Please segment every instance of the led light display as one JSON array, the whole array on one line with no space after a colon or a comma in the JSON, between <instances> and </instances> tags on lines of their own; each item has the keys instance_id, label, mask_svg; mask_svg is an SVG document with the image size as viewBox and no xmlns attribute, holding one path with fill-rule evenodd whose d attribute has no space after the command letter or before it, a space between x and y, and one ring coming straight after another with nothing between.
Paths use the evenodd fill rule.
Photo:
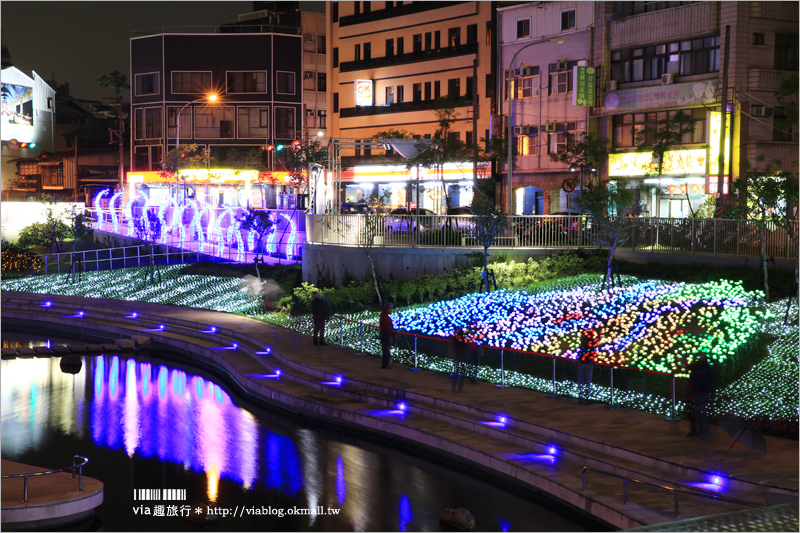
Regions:
<instances>
[{"instance_id":1,"label":"led light display","mask_svg":"<svg viewBox=\"0 0 800 533\"><path fill-rule=\"evenodd\" d=\"M115 207L116 201L124 195L124 191L120 191L113 195L109 203L109 211L111 215L112 220L113 232L117 234L118 230L119 216Z\"/></svg>"}]
</instances>

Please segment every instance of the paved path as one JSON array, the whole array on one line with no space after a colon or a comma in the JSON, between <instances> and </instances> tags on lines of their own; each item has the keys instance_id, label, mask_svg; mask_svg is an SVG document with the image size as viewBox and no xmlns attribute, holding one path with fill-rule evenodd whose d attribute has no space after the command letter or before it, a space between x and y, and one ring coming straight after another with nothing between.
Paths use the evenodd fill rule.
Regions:
<instances>
[{"instance_id":1,"label":"paved path","mask_svg":"<svg viewBox=\"0 0 800 533\"><path fill-rule=\"evenodd\" d=\"M147 335L155 346L165 346L191 357L204 357L226 369L248 390L265 401L327 420L383 434L422 447L422 455L440 454L462 460L530 488L542 491L620 529L675 521L675 493L629 482L629 505L623 503L623 480L589 471L586 491L582 490L584 466L655 484L705 494L708 498L682 493L678 497L680 519L700 517L798 499L798 442L767 436L767 454L737 444L730 450L732 440L719 426L713 426L710 442L686 437L688 421L668 422L661 416L628 409L608 410L603 404L579 405L574 397L547 398L546 394L516 387L501 389L490 383L465 384L464 394L453 394L447 375L428 371L410 372L406 366L396 363L392 371L380 370L378 356L357 356L353 350L313 345L309 337L252 319L211 311L141 303L3 292L3 318L8 322L45 320L58 327L74 327L78 321L62 311L85 309L84 326L114 339ZM410 406L407 417L376 417L375 410L392 406L403 396ZM724 490L706 490L711 472L725 475ZM500 412L508 417L510 423L503 429L490 424ZM344 375L345 383L340 388L320 383ZM284 372L281 381L261 377L277 368ZM164 333L141 333L159 323L167 324ZM235 341L241 346L235 351L213 349ZM48 312L37 305L47 298L56 303ZM548 455L548 446L555 441L559 449L556 458ZM217 335L202 333L210 324L219 327ZM140 314L135 323L124 317L135 310ZM266 345L271 348L271 356L258 355ZM720 501L714 494L737 501Z\"/></svg>"}]
</instances>

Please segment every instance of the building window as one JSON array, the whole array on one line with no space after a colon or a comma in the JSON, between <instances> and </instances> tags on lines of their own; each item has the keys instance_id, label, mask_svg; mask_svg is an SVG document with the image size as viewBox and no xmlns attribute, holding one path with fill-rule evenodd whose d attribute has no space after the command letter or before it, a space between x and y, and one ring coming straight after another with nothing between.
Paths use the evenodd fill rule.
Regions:
<instances>
[{"instance_id":1,"label":"building window","mask_svg":"<svg viewBox=\"0 0 800 533\"><path fill-rule=\"evenodd\" d=\"M403 103L404 101L404 86L402 85L398 85L397 88L397 103Z\"/></svg>"},{"instance_id":2,"label":"building window","mask_svg":"<svg viewBox=\"0 0 800 533\"><path fill-rule=\"evenodd\" d=\"M317 53L320 54L326 54L326 36L324 35L318 35L317 38Z\"/></svg>"},{"instance_id":3,"label":"building window","mask_svg":"<svg viewBox=\"0 0 800 533\"><path fill-rule=\"evenodd\" d=\"M414 102L418 102L422 100L422 83L414 83L412 89L412 101Z\"/></svg>"},{"instance_id":4,"label":"building window","mask_svg":"<svg viewBox=\"0 0 800 533\"><path fill-rule=\"evenodd\" d=\"M361 12L361 2L359 1L355 1L354 3L353 1L354 7L354 13L355 15L359 15Z\"/></svg>"},{"instance_id":5,"label":"building window","mask_svg":"<svg viewBox=\"0 0 800 533\"><path fill-rule=\"evenodd\" d=\"M394 104L394 87L392 86L387 86L385 89L385 103L386 105L390 105Z\"/></svg>"},{"instance_id":6,"label":"building window","mask_svg":"<svg viewBox=\"0 0 800 533\"><path fill-rule=\"evenodd\" d=\"M162 115L161 108L138 108L135 114L136 124L135 131L136 139L160 139L162 136Z\"/></svg>"},{"instance_id":7,"label":"building window","mask_svg":"<svg viewBox=\"0 0 800 533\"><path fill-rule=\"evenodd\" d=\"M775 55L775 70L789 70L798 71L798 34L776 34Z\"/></svg>"},{"instance_id":8,"label":"building window","mask_svg":"<svg viewBox=\"0 0 800 533\"><path fill-rule=\"evenodd\" d=\"M448 80L448 97L457 98L461 96L460 87L460 78L454 78Z\"/></svg>"},{"instance_id":9,"label":"building window","mask_svg":"<svg viewBox=\"0 0 800 533\"><path fill-rule=\"evenodd\" d=\"M331 2L331 8L332 22L334 23L338 22L339 18L339 7L338 2Z\"/></svg>"},{"instance_id":10,"label":"building window","mask_svg":"<svg viewBox=\"0 0 800 533\"><path fill-rule=\"evenodd\" d=\"M364 1L363 4L363 11L365 14L371 12L371 2L369 1Z\"/></svg>"},{"instance_id":11,"label":"building window","mask_svg":"<svg viewBox=\"0 0 800 533\"><path fill-rule=\"evenodd\" d=\"M561 14L561 31L574 30L576 27L575 12L574 8L570 10L562 11Z\"/></svg>"},{"instance_id":12,"label":"building window","mask_svg":"<svg viewBox=\"0 0 800 533\"><path fill-rule=\"evenodd\" d=\"M437 30L434 34L434 48L438 51L441 47L441 31Z\"/></svg>"},{"instance_id":13,"label":"building window","mask_svg":"<svg viewBox=\"0 0 800 533\"><path fill-rule=\"evenodd\" d=\"M685 41L666 43L611 52L611 77L619 83L660 79L663 74L672 73L683 75L705 74L719 71L719 35Z\"/></svg>"},{"instance_id":14,"label":"building window","mask_svg":"<svg viewBox=\"0 0 800 533\"><path fill-rule=\"evenodd\" d=\"M234 107L208 106L195 108L195 138L234 138Z\"/></svg>"},{"instance_id":15,"label":"building window","mask_svg":"<svg viewBox=\"0 0 800 533\"><path fill-rule=\"evenodd\" d=\"M401 56L404 54L404 37L398 37L397 40L397 54Z\"/></svg>"},{"instance_id":16,"label":"building window","mask_svg":"<svg viewBox=\"0 0 800 533\"><path fill-rule=\"evenodd\" d=\"M432 96L432 83L430 82L425 82L424 87L424 100L431 100Z\"/></svg>"},{"instance_id":17,"label":"building window","mask_svg":"<svg viewBox=\"0 0 800 533\"><path fill-rule=\"evenodd\" d=\"M361 61L361 44L355 44L354 47L354 61Z\"/></svg>"},{"instance_id":18,"label":"building window","mask_svg":"<svg viewBox=\"0 0 800 533\"><path fill-rule=\"evenodd\" d=\"M524 127L524 131L528 132L521 134L516 137L517 149L517 155L522 156L538 155L539 152L538 147L538 128L534 127Z\"/></svg>"},{"instance_id":19,"label":"building window","mask_svg":"<svg viewBox=\"0 0 800 533\"><path fill-rule=\"evenodd\" d=\"M764 33L753 33L753 37L752 42L753 45L764 45Z\"/></svg>"},{"instance_id":20,"label":"building window","mask_svg":"<svg viewBox=\"0 0 800 533\"><path fill-rule=\"evenodd\" d=\"M452 145L457 143L460 142L460 132L452 132L452 131L448 133L448 143Z\"/></svg>"},{"instance_id":21,"label":"building window","mask_svg":"<svg viewBox=\"0 0 800 533\"><path fill-rule=\"evenodd\" d=\"M135 95L140 96L160 94L159 85L160 85L158 72L152 72L154 73L136 74L135 77Z\"/></svg>"},{"instance_id":22,"label":"building window","mask_svg":"<svg viewBox=\"0 0 800 533\"><path fill-rule=\"evenodd\" d=\"M441 85L439 80L435 80L437 81L434 81L434 94L433 99L437 99L441 97Z\"/></svg>"},{"instance_id":23,"label":"building window","mask_svg":"<svg viewBox=\"0 0 800 533\"><path fill-rule=\"evenodd\" d=\"M412 36L412 49L413 53L420 53L422 50L422 34L416 34Z\"/></svg>"},{"instance_id":24,"label":"building window","mask_svg":"<svg viewBox=\"0 0 800 533\"><path fill-rule=\"evenodd\" d=\"M478 39L478 24L471 24L467 26L467 44L473 44L477 43ZM437 47L438 49L438 42Z\"/></svg>"},{"instance_id":25,"label":"building window","mask_svg":"<svg viewBox=\"0 0 800 533\"><path fill-rule=\"evenodd\" d=\"M207 92L211 87L211 72L172 72L172 93L177 94L201 94Z\"/></svg>"},{"instance_id":26,"label":"building window","mask_svg":"<svg viewBox=\"0 0 800 533\"><path fill-rule=\"evenodd\" d=\"M474 87L475 85L475 78L473 77L466 78L465 99L472 101L475 93Z\"/></svg>"},{"instance_id":27,"label":"building window","mask_svg":"<svg viewBox=\"0 0 800 533\"><path fill-rule=\"evenodd\" d=\"M385 55L388 59L388 57L393 57L394 55L394 39L386 39L385 43Z\"/></svg>"},{"instance_id":28,"label":"building window","mask_svg":"<svg viewBox=\"0 0 800 533\"><path fill-rule=\"evenodd\" d=\"M227 93L267 93L267 71L230 71L226 73L227 89Z\"/></svg>"},{"instance_id":29,"label":"building window","mask_svg":"<svg viewBox=\"0 0 800 533\"><path fill-rule=\"evenodd\" d=\"M142 140L145 138L144 129L144 109L140 108L134 109L134 140Z\"/></svg>"},{"instance_id":30,"label":"building window","mask_svg":"<svg viewBox=\"0 0 800 533\"><path fill-rule=\"evenodd\" d=\"M191 105L183 110L180 116L180 136L186 138L191 138L193 134L192 118L193 114ZM176 122L177 114L181 107L175 106L171 106L167 108L167 112L168 138L172 139L176 138Z\"/></svg>"},{"instance_id":31,"label":"building window","mask_svg":"<svg viewBox=\"0 0 800 533\"><path fill-rule=\"evenodd\" d=\"M365 43L363 44L364 54L364 60L368 62L371 58L371 43Z\"/></svg>"},{"instance_id":32,"label":"building window","mask_svg":"<svg viewBox=\"0 0 800 533\"><path fill-rule=\"evenodd\" d=\"M549 148L548 146L549 153L565 153L567 145L568 134L573 134L576 127L576 122L566 124L562 123L556 124L556 133L549 133Z\"/></svg>"},{"instance_id":33,"label":"building window","mask_svg":"<svg viewBox=\"0 0 800 533\"><path fill-rule=\"evenodd\" d=\"M320 71L317 75L317 91L322 92L326 92L327 88L327 82L326 73Z\"/></svg>"},{"instance_id":34,"label":"building window","mask_svg":"<svg viewBox=\"0 0 800 533\"><path fill-rule=\"evenodd\" d=\"M339 66L339 49L340 48L337 47L333 48L333 54L332 59L333 67L336 68Z\"/></svg>"},{"instance_id":35,"label":"building window","mask_svg":"<svg viewBox=\"0 0 800 533\"><path fill-rule=\"evenodd\" d=\"M269 107L247 107L241 106L237 108L238 120L238 138L265 138L269 136Z\"/></svg>"},{"instance_id":36,"label":"building window","mask_svg":"<svg viewBox=\"0 0 800 533\"><path fill-rule=\"evenodd\" d=\"M276 92L280 94L295 94L295 72L277 71L277 81Z\"/></svg>"},{"instance_id":37,"label":"building window","mask_svg":"<svg viewBox=\"0 0 800 533\"><path fill-rule=\"evenodd\" d=\"M296 136L295 108L275 107L275 137L283 139L294 139Z\"/></svg>"},{"instance_id":38,"label":"building window","mask_svg":"<svg viewBox=\"0 0 800 533\"><path fill-rule=\"evenodd\" d=\"M424 36L424 42L426 52L431 50L433 45L432 32L426 32Z\"/></svg>"},{"instance_id":39,"label":"building window","mask_svg":"<svg viewBox=\"0 0 800 533\"><path fill-rule=\"evenodd\" d=\"M456 27L454 28L449 28L448 33L448 47L458 47L461 43L461 27Z\"/></svg>"},{"instance_id":40,"label":"building window","mask_svg":"<svg viewBox=\"0 0 800 533\"><path fill-rule=\"evenodd\" d=\"M568 71L563 71L561 72L552 72L550 75L550 94L565 94L572 91L572 87L571 80L572 76L572 72Z\"/></svg>"},{"instance_id":41,"label":"building window","mask_svg":"<svg viewBox=\"0 0 800 533\"><path fill-rule=\"evenodd\" d=\"M323 129L328 127L327 126L327 114L326 110L318 110L317 113L319 125L319 128Z\"/></svg>"},{"instance_id":42,"label":"building window","mask_svg":"<svg viewBox=\"0 0 800 533\"><path fill-rule=\"evenodd\" d=\"M516 79L517 85L517 99L526 98L539 97L540 79L538 73L538 67L533 67L537 75L522 76Z\"/></svg>"},{"instance_id":43,"label":"building window","mask_svg":"<svg viewBox=\"0 0 800 533\"><path fill-rule=\"evenodd\" d=\"M666 111L617 115L613 116L613 142L615 148L629 148L638 146L642 141L648 144L655 143L654 133L661 127L678 128L676 116L680 110ZM680 144L697 144L704 143L706 138L706 109L683 110L683 114L690 118L691 123L685 126L686 131L680 140Z\"/></svg>"},{"instance_id":44,"label":"building window","mask_svg":"<svg viewBox=\"0 0 800 533\"><path fill-rule=\"evenodd\" d=\"M339 93L334 93L333 96L333 112L335 113L339 112Z\"/></svg>"},{"instance_id":45,"label":"building window","mask_svg":"<svg viewBox=\"0 0 800 533\"><path fill-rule=\"evenodd\" d=\"M785 121L786 116L785 109L781 107L775 107L773 117L773 141L783 142L784 141L792 141L793 139L792 131L791 130L791 125L788 130L780 127L775 126L775 123L783 119Z\"/></svg>"},{"instance_id":46,"label":"building window","mask_svg":"<svg viewBox=\"0 0 800 533\"><path fill-rule=\"evenodd\" d=\"M526 38L530 37L530 33L531 27L530 29L531 19L529 18L522 19L517 19L517 34L516 38L519 39Z\"/></svg>"}]
</instances>

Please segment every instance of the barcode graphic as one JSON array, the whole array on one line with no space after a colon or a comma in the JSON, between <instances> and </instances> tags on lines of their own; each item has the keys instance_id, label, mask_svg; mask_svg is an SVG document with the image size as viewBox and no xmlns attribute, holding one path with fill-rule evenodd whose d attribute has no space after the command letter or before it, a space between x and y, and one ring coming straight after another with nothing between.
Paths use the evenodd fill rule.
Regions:
<instances>
[{"instance_id":1,"label":"barcode graphic","mask_svg":"<svg viewBox=\"0 0 800 533\"><path fill-rule=\"evenodd\" d=\"M186 500L186 489L133 489L133 500Z\"/></svg>"}]
</instances>

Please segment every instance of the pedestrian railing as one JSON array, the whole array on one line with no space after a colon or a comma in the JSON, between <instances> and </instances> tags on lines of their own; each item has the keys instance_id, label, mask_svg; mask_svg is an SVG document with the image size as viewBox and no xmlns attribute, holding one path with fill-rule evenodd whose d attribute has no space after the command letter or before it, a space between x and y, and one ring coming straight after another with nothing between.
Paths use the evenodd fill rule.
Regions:
<instances>
[{"instance_id":1,"label":"pedestrian railing","mask_svg":"<svg viewBox=\"0 0 800 533\"><path fill-rule=\"evenodd\" d=\"M154 246L151 252L146 245L131 246L49 254L42 254L38 256L41 261L41 267L37 274L84 273L90 271L95 271L146 266L156 263L169 265L170 264L194 262L205 260L219 261L220 258L196 251L166 246Z\"/></svg>"},{"instance_id":2,"label":"pedestrian railing","mask_svg":"<svg viewBox=\"0 0 800 533\"><path fill-rule=\"evenodd\" d=\"M589 467L583 466L582 473L583 491L587 491L587 472L590 471L608 476L617 478L623 481L623 500L625 505L629 505L628 485L628 481L641 485L652 487L661 490L671 492L674 497L674 518L680 518L678 494L683 494L689 496L712 498L717 500L739 505L744 505L752 507L759 507L759 505L754 503L718 495L713 493L692 491L639 480Z\"/></svg>"},{"instance_id":3,"label":"pedestrian railing","mask_svg":"<svg viewBox=\"0 0 800 533\"><path fill-rule=\"evenodd\" d=\"M4 479L17 478L21 477L24 478L23 487L23 502L28 502L28 481L30 477L42 476L59 473L72 472L72 479L75 479L76 472L77 470L78 482L78 492L82 492L82 469L88 462L88 458L76 454L73 458L72 467L56 470L41 472L6 475L0 476Z\"/></svg>"}]
</instances>

